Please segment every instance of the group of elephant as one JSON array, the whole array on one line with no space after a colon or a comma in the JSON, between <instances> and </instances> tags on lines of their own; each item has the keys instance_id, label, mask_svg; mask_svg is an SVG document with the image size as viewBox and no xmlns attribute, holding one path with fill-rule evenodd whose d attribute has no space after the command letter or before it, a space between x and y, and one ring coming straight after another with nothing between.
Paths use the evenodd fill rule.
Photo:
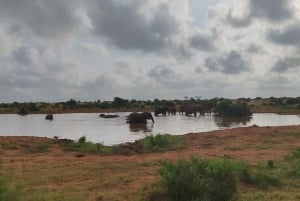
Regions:
<instances>
[{"instance_id":1,"label":"group of elephant","mask_svg":"<svg viewBox=\"0 0 300 201\"><path fill-rule=\"evenodd\" d=\"M184 114L188 116L192 115L197 116L197 114L203 115L207 113L211 114L213 109L213 104L212 104L208 102L206 104L190 105L183 105L179 107L179 114ZM151 113L149 112L138 113L134 112L127 116L126 121L126 123L133 124L147 123L147 120L151 120L154 124L154 119ZM177 111L176 107L174 106L170 107L166 106L162 106L160 107L156 107L154 111L154 115L157 116L162 115L160 116L172 115L176 115Z\"/></svg>"}]
</instances>

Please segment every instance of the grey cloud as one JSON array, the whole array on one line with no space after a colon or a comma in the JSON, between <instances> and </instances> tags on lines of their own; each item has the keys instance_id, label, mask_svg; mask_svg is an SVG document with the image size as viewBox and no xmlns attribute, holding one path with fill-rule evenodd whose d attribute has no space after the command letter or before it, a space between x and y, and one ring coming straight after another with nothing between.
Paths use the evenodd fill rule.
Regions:
<instances>
[{"instance_id":1,"label":"grey cloud","mask_svg":"<svg viewBox=\"0 0 300 201\"><path fill-rule=\"evenodd\" d=\"M293 16L294 18L294 13L291 5L291 1L287 0L249 0L249 13L244 16L240 18L239 18L232 16L232 9L229 10L227 16L227 22L231 25L238 28L245 27L246 27L252 24L253 19L264 19L269 21L275 23L281 22L292 18Z\"/></svg>"},{"instance_id":2,"label":"grey cloud","mask_svg":"<svg viewBox=\"0 0 300 201\"><path fill-rule=\"evenodd\" d=\"M228 14L227 15L227 22L233 26L238 28L245 27L249 26L252 22L252 16L250 15L245 16L242 18L237 18L232 16L232 10L229 10Z\"/></svg>"},{"instance_id":3,"label":"grey cloud","mask_svg":"<svg viewBox=\"0 0 300 201\"><path fill-rule=\"evenodd\" d=\"M267 38L271 41L275 43L283 45L298 46L300 45L300 28L299 24L294 24L289 26L284 30L275 30L273 29L269 30L269 32Z\"/></svg>"},{"instance_id":4,"label":"grey cloud","mask_svg":"<svg viewBox=\"0 0 300 201\"><path fill-rule=\"evenodd\" d=\"M13 31L21 32L21 27L30 29L36 34L43 37L50 38L55 38L62 37L78 28L80 24L80 19L76 15L75 8L76 1L72 0L72 4L68 1L54 0L41 0L37 1L29 0L0 0L0 15L2 19L6 22L10 22L14 27ZM16 31L16 27L18 28Z\"/></svg>"},{"instance_id":5,"label":"grey cloud","mask_svg":"<svg viewBox=\"0 0 300 201\"><path fill-rule=\"evenodd\" d=\"M260 46L255 44L251 44L246 48L246 52L250 53L255 54L259 53L263 51L263 48Z\"/></svg>"},{"instance_id":6,"label":"grey cloud","mask_svg":"<svg viewBox=\"0 0 300 201\"><path fill-rule=\"evenodd\" d=\"M153 51L161 49L166 46L168 37L177 32L178 24L170 14L167 8L166 4L162 4L158 9L153 10L153 14L154 18L149 21L143 14L141 10L143 4L137 3L137 1L132 1L129 3L117 3L113 1L95 1L89 13L91 17L94 28L97 35L104 37L117 47L124 49L135 49L145 51Z\"/></svg>"},{"instance_id":7,"label":"grey cloud","mask_svg":"<svg viewBox=\"0 0 300 201\"><path fill-rule=\"evenodd\" d=\"M277 61L271 70L271 71L281 73L287 72L290 69L295 68L299 68L300 66L300 57L296 57L292 58L292 57L290 58L285 58L282 60Z\"/></svg>"},{"instance_id":8,"label":"grey cloud","mask_svg":"<svg viewBox=\"0 0 300 201\"><path fill-rule=\"evenodd\" d=\"M211 71L221 72L227 74L239 74L243 72L249 71L249 69L247 63L239 53L235 51L233 51L228 54L227 54L222 57L210 57L205 60L205 66Z\"/></svg>"},{"instance_id":9,"label":"grey cloud","mask_svg":"<svg viewBox=\"0 0 300 201\"><path fill-rule=\"evenodd\" d=\"M14 55L17 61L21 64L27 65L31 65L35 63L36 63L37 60L39 60L39 53L35 48L27 47L20 47L14 51Z\"/></svg>"},{"instance_id":10,"label":"grey cloud","mask_svg":"<svg viewBox=\"0 0 300 201\"><path fill-rule=\"evenodd\" d=\"M201 35L199 34L200 35L196 35L190 38L189 42L192 47L200 50L207 51L211 51L215 50L214 39L213 37Z\"/></svg>"},{"instance_id":11,"label":"grey cloud","mask_svg":"<svg viewBox=\"0 0 300 201\"><path fill-rule=\"evenodd\" d=\"M270 21L276 22L285 20L289 19L293 16L293 12L290 4L291 0L250 0L250 5L251 15L260 18L264 18Z\"/></svg>"},{"instance_id":12,"label":"grey cloud","mask_svg":"<svg viewBox=\"0 0 300 201\"><path fill-rule=\"evenodd\" d=\"M163 65L158 65L150 70L148 74L151 77L158 82L158 83L171 88L182 89L192 88L196 86L193 80L185 77L181 75L176 73L173 69L167 66Z\"/></svg>"}]
</instances>

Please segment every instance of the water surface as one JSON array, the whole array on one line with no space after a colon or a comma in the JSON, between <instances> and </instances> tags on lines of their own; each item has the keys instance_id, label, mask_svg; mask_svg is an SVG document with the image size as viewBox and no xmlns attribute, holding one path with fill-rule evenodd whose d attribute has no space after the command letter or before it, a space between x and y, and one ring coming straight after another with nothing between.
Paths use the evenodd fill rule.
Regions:
<instances>
[{"instance_id":1,"label":"water surface","mask_svg":"<svg viewBox=\"0 0 300 201\"><path fill-rule=\"evenodd\" d=\"M162 117L155 117L155 123L148 122L147 126L137 127L132 127L125 123L125 117L130 113L115 113L121 116L119 118L109 119L99 118L99 114L93 113L76 113L72 114L55 114L53 121L45 120L45 114L38 114L22 116L11 114L6 114L0 115L0 135L5 136L43 136L52 138L54 136L58 136L61 138L77 139L84 135L90 141L103 143L108 145L134 141L142 138L148 135L161 133L162 134L168 133L174 135L180 135L192 132L202 132L236 127L245 126L250 126L254 124L261 126L272 126L295 125L300 124L300 119L298 115L259 114L254 114L252 119L218 119L211 115L192 117L187 117L183 115L178 115Z\"/></svg>"}]
</instances>

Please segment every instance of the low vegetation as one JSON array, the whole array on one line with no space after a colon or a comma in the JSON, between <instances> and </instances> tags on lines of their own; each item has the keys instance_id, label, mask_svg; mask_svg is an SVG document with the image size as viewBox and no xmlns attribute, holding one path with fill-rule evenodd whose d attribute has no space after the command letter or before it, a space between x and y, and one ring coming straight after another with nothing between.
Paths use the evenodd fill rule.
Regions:
<instances>
[{"instance_id":1,"label":"low vegetation","mask_svg":"<svg viewBox=\"0 0 300 201\"><path fill-rule=\"evenodd\" d=\"M170 150L180 149L184 147L185 145L184 140L182 136L174 136L166 134L164 135L159 134L159 135L154 136L152 135L140 140L137 142L138 146L138 152L160 152Z\"/></svg>"},{"instance_id":2,"label":"low vegetation","mask_svg":"<svg viewBox=\"0 0 300 201\"><path fill-rule=\"evenodd\" d=\"M148 136L145 138L132 143L121 144L121 145L106 146L100 143L94 143L86 141L86 137L84 136L79 139L75 142L63 144L65 150L70 151L76 151L84 153L91 153L114 154L129 154L136 153L155 152L159 152L171 150L180 149L184 147L184 141L182 136L163 135L159 135L153 136Z\"/></svg>"},{"instance_id":3,"label":"low vegetation","mask_svg":"<svg viewBox=\"0 0 300 201\"><path fill-rule=\"evenodd\" d=\"M21 197L21 192L19 187L15 186L8 182L6 178L4 178L1 166L1 164L0 165L0 201L19 201ZM1 163L1 160L0 162Z\"/></svg>"},{"instance_id":4,"label":"low vegetation","mask_svg":"<svg viewBox=\"0 0 300 201\"><path fill-rule=\"evenodd\" d=\"M181 159L174 163L170 162L166 162L162 163L159 172L160 180L150 192L148 196L148 200L159 200L166 201L170 200L175 201L195 201L199 200L214 201L229 201L238 199L238 192L237 194L238 184L241 185L245 184L256 188L266 188L272 186L280 186L281 182L281 178L278 176L273 174L271 170L267 171L262 167L253 169L245 163L223 158L219 159L206 160L197 158L192 158L189 160Z\"/></svg>"},{"instance_id":5,"label":"low vegetation","mask_svg":"<svg viewBox=\"0 0 300 201\"><path fill-rule=\"evenodd\" d=\"M120 151L120 147L116 146L106 146L100 143L95 143L89 142L87 141L85 136L84 136L80 138L75 142L74 142L63 144L64 148L64 150L71 151L75 151L83 153L99 153L108 154L119 153Z\"/></svg>"},{"instance_id":6,"label":"low vegetation","mask_svg":"<svg viewBox=\"0 0 300 201\"><path fill-rule=\"evenodd\" d=\"M93 101L83 101L72 99L62 102L49 103L43 102L25 102L21 103L17 102L11 103L0 103L0 113L18 113L22 115L40 113L53 113L76 112L81 112L116 111L153 111L156 106L175 106L178 108L183 105L200 105L209 102L214 107L218 104L224 102L231 102L235 105L246 105L251 108L251 111L260 112L289 113L296 113L300 112L300 97L292 98L294 97L283 97L277 98L273 97L265 98L258 97L254 98L248 98L228 99L222 98L204 99L200 99L200 97L186 97L182 100L175 99L173 100L162 100L158 99L150 100L139 100L131 99L131 100L118 97L114 97L112 101L103 101L99 100Z\"/></svg>"},{"instance_id":7,"label":"low vegetation","mask_svg":"<svg viewBox=\"0 0 300 201\"><path fill-rule=\"evenodd\" d=\"M216 115L216 116L223 117L229 117L227 116L234 117L248 117L252 116L252 114L247 104L233 104L232 102L228 101L223 101L219 103L218 103L214 111Z\"/></svg>"}]
</instances>

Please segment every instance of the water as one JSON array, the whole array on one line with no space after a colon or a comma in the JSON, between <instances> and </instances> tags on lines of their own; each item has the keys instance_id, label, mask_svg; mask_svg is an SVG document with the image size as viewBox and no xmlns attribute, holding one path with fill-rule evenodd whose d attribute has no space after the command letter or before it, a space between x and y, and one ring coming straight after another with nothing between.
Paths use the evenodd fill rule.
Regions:
<instances>
[{"instance_id":1,"label":"water","mask_svg":"<svg viewBox=\"0 0 300 201\"><path fill-rule=\"evenodd\" d=\"M61 138L77 139L84 135L90 141L103 143L107 145L117 144L125 142L131 142L144 137L148 135L161 133L162 134L168 133L174 135L180 135L192 132L202 132L235 127L248 126L255 124L259 126L272 126L295 125L300 124L300 117L296 115L259 114L254 114L252 119L218 119L211 115L200 116L196 117L187 117L183 115L178 115L162 117L154 117L156 122L152 125L149 121L147 125L140 127L133 127L125 123L125 117L130 113L115 113L121 116L119 118L109 119L99 118L99 114L93 113L76 113L72 114L55 114L53 122L45 120L45 115L41 114L22 116L11 114L0 115L0 135L5 136L40 136L51 137L58 136Z\"/></svg>"}]
</instances>

